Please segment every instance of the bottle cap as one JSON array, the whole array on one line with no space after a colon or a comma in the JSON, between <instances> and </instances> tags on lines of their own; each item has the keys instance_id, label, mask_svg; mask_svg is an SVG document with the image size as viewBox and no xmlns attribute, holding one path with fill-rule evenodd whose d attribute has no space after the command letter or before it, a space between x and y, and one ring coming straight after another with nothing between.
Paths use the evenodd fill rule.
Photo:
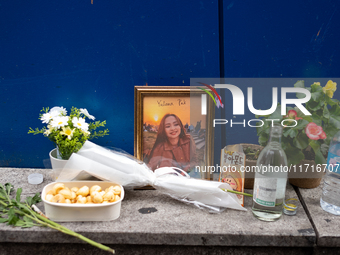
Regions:
<instances>
[{"instance_id":1,"label":"bottle cap","mask_svg":"<svg viewBox=\"0 0 340 255\"><path fill-rule=\"evenodd\" d=\"M38 173L32 173L34 174L30 174L28 177L28 182L31 184L39 184L43 182L43 175Z\"/></svg>"},{"instance_id":2,"label":"bottle cap","mask_svg":"<svg viewBox=\"0 0 340 255\"><path fill-rule=\"evenodd\" d=\"M291 216L296 214L297 210L298 199L294 198L290 198L286 200L285 199L283 210L284 214L288 215L292 215Z\"/></svg>"}]
</instances>

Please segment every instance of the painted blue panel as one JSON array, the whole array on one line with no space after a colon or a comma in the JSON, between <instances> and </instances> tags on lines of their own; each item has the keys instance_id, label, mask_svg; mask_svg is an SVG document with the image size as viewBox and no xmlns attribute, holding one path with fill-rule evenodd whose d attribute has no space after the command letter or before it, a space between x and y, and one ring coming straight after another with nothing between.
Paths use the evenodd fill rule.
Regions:
<instances>
[{"instance_id":1,"label":"painted blue panel","mask_svg":"<svg viewBox=\"0 0 340 255\"><path fill-rule=\"evenodd\" d=\"M21 167L44 167L44 160L48 158L48 152L53 148L53 144L41 135L35 136L27 134L28 128L43 127L37 115L42 107L62 106L69 109L73 106L86 109L99 120L107 119L107 126L111 132L110 136L94 141L100 145L117 147L133 154L134 110L134 85L190 85L190 77L216 77L220 76L219 67L218 9L217 1L202 1L191 3L180 1L134 1L124 2L95 0L92 6L90 0L73 2L67 1L45 1L39 0L32 2L15 0L1 2L0 9L0 104L2 124L0 131L0 167L8 166Z\"/></svg>"},{"instance_id":2,"label":"painted blue panel","mask_svg":"<svg viewBox=\"0 0 340 255\"><path fill-rule=\"evenodd\" d=\"M340 18L339 13L340 3L335 0L325 2L315 1L295 1L291 0L280 2L266 0L259 2L248 0L244 1L224 1L225 73L225 77L315 77L338 76L339 62L339 55L338 48L340 44L340 36L338 32L340 27Z\"/></svg>"},{"instance_id":3,"label":"painted blue panel","mask_svg":"<svg viewBox=\"0 0 340 255\"><path fill-rule=\"evenodd\" d=\"M248 0L242 1L231 1L223 1L224 49L224 77L270 77L274 78L285 77L339 77L340 63L340 36L339 32L340 26L340 2L336 0L325 1L272 1L266 0L261 2ZM251 129L243 130L227 130L226 136L227 144L244 143L257 143L256 131ZM268 109L271 105L271 89L263 87L254 87L254 104L259 109ZM240 86L246 95L246 88L252 85L244 83L244 87ZM255 117L249 112L244 118L250 119ZM334 97L340 100L340 94L338 90ZM227 99L230 95L225 95Z\"/></svg>"}]
</instances>

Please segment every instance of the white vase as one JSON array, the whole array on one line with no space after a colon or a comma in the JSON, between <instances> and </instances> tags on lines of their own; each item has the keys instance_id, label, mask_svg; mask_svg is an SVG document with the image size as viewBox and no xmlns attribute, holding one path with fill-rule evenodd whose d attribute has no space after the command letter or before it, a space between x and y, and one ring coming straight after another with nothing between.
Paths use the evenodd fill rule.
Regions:
<instances>
[{"instance_id":1,"label":"white vase","mask_svg":"<svg viewBox=\"0 0 340 255\"><path fill-rule=\"evenodd\" d=\"M57 148L56 148L49 152L49 154L51 163L53 171L52 172L50 175L54 181L57 181L60 174L63 169L69 171L73 171L70 169L64 169L65 166L68 161L63 159L57 158L57 154L58 154ZM86 172L82 171L73 179L78 180L100 180Z\"/></svg>"},{"instance_id":2,"label":"white vase","mask_svg":"<svg viewBox=\"0 0 340 255\"><path fill-rule=\"evenodd\" d=\"M52 169L63 169L67 162L67 160L61 159L57 157L58 155L57 156L58 152L56 147L55 149L54 149L49 153Z\"/></svg>"}]
</instances>

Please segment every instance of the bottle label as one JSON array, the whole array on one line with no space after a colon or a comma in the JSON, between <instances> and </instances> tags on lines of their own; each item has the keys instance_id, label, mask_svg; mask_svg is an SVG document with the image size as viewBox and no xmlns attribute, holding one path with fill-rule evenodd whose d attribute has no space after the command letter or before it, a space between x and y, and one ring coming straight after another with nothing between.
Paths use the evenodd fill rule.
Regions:
<instances>
[{"instance_id":1,"label":"bottle label","mask_svg":"<svg viewBox=\"0 0 340 255\"><path fill-rule=\"evenodd\" d=\"M340 175L340 156L337 155L330 152L328 154L327 165L327 169L332 172L335 173L339 173Z\"/></svg>"},{"instance_id":2,"label":"bottle label","mask_svg":"<svg viewBox=\"0 0 340 255\"><path fill-rule=\"evenodd\" d=\"M258 204L267 207L275 207L276 195L277 183L277 179L273 178L256 178L254 183L254 187L253 200Z\"/></svg>"}]
</instances>

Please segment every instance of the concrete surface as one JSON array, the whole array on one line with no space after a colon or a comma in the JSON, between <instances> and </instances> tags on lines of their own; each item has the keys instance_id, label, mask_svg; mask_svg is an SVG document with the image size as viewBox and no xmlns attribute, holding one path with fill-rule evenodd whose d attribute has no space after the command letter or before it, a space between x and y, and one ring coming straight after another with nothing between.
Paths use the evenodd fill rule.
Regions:
<instances>
[{"instance_id":1,"label":"concrete surface","mask_svg":"<svg viewBox=\"0 0 340 255\"><path fill-rule=\"evenodd\" d=\"M322 209L320 205L320 199L322 192L323 180L318 188L312 189L298 189L306 206L308 213L310 216L315 227L317 235L317 245L323 247L340 247L340 217L327 212Z\"/></svg>"},{"instance_id":2,"label":"concrete surface","mask_svg":"<svg viewBox=\"0 0 340 255\"><path fill-rule=\"evenodd\" d=\"M228 209L218 214L213 214L176 200L156 190L128 190L122 204L120 219L109 222L82 222L60 223L70 229L98 242L104 243L113 248L126 249L131 249L131 253L125 254L143 254L147 253L162 254L168 254L167 249L178 252L170 254L190 254L187 249L203 254L247 254L253 250L258 250L260 254L267 250L274 254L281 254L286 250L285 254L310 254L317 241L315 232L301 204L298 204L297 215L293 216L284 215L281 219L275 222L265 222L255 219L250 210L252 202L250 197L245 197L245 207L249 210L245 212ZM39 227L24 229L0 224L0 254L5 254L18 247L14 244L19 244L23 247L33 245L37 251L46 247L54 247L55 254L59 254L56 250L61 249L65 245L77 250L82 241L51 229ZM49 170L45 169L26 169L0 168L0 183L11 182L16 188L23 187L23 196L32 195L37 192L41 192L44 186L52 181L48 174ZM39 185L32 185L27 183L27 176L32 172L44 173L44 182ZM291 185L287 185L286 197L298 197ZM43 204L39 204L39 208L44 211ZM137 253L143 249L146 253ZM251 194L251 189L246 191Z\"/></svg>"}]
</instances>

